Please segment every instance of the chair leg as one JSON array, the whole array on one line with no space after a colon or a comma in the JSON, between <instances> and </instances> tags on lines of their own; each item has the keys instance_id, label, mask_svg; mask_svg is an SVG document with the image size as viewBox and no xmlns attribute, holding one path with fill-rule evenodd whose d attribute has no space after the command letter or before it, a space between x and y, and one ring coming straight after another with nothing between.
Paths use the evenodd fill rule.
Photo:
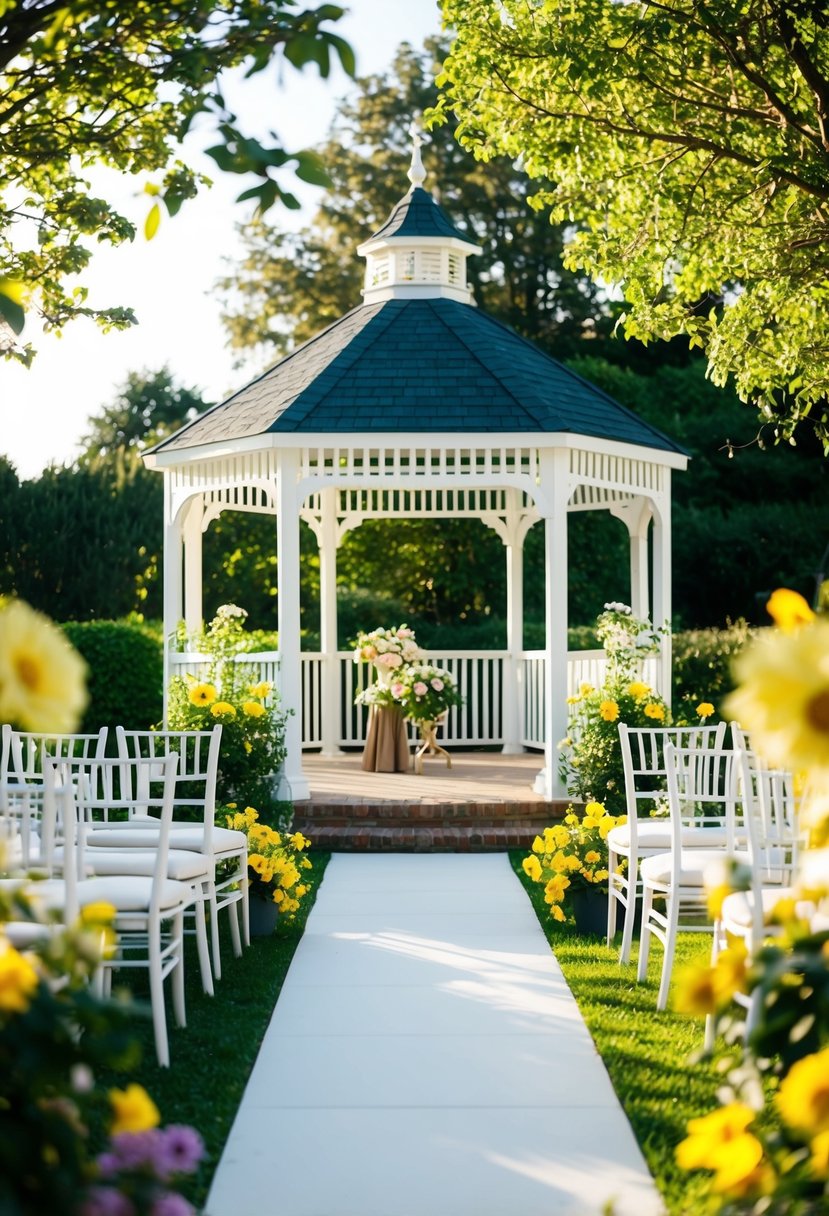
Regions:
<instances>
[{"instance_id":1,"label":"chair leg","mask_svg":"<svg viewBox=\"0 0 829 1216\"><path fill-rule=\"evenodd\" d=\"M227 907L233 951L235 957L240 957L242 953L242 948L237 907L239 901L230 902Z\"/></svg>"},{"instance_id":2,"label":"chair leg","mask_svg":"<svg viewBox=\"0 0 829 1216\"><path fill-rule=\"evenodd\" d=\"M713 1013L706 1014L703 1044L703 1050L707 1056L713 1053L716 1037L716 1019ZM711 962L712 967L715 963L719 952L719 939L721 931L721 923L718 919L714 925Z\"/></svg>"},{"instance_id":3,"label":"chair leg","mask_svg":"<svg viewBox=\"0 0 829 1216\"><path fill-rule=\"evenodd\" d=\"M221 980L221 962L219 936L218 903L215 882L211 882L209 893L211 941L211 949L214 979Z\"/></svg>"},{"instance_id":4,"label":"chair leg","mask_svg":"<svg viewBox=\"0 0 829 1216\"><path fill-rule=\"evenodd\" d=\"M170 1066L170 1059L166 1020L162 971L160 934L159 925L149 926L148 962L151 1005L156 1052L159 1065L165 1068Z\"/></svg>"},{"instance_id":5,"label":"chair leg","mask_svg":"<svg viewBox=\"0 0 829 1216\"><path fill-rule=\"evenodd\" d=\"M194 913L197 948L203 990L207 995L214 996L213 978L208 945L205 910L205 893L202 889L194 907Z\"/></svg>"},{"instance_id":6,"label":"chair leg","mask_svg":"<svg viewBox=\"0 0 829 1216\"><path fill-rule=\"evenodd\" d=\"M184 976L184 951L183 912L180 912L173 920L171 931L173 939L177 942L177 958L172 971L172 989L174 1014L177 1026L186 1027L185 991Z\"/></svg>"},{"instance_id":7,"label":"chair leg","mask_svg":"<svg viewBox=\"0 0 829 1216\"><path fill-rule=\"evenodd\" d=\"M669 896L669 907L667 911L667 925L665 937L665 945L660 985L657 1001L657 1011L663 1011L667 1006L671 974L673 965L678 927L679 900L677 894L673 893Z\"/></svg>"},{"instance_id":8,"label":"chair leg","mask_svg":"<svg viewBox=\"0 0 829 1216\"><path fill-rule=\"evenodd\" d=\"M638 854L630 854L627 860L627 872L625 876L627 900L623 925L622 943L620 948L619 963L625 965L629 964L632 946L633 932L636 910L638 879Z\"/></svg>"},{"instance_id":9,"label":"chair leg","mask_svg":"<svg viewBox=\"0 0 829 1216\"><path fill-rule=\"evenodd\" d=\"M250 928L249 905L249 881L246 875L241 882L242 898L241 902L242 906L242 939L244 947L250 947Z\"/></svg>"},{"instance_id":10,"label":"chair leg","mask_svg":"<svg viewBox=\"0 0 829 1216\"><path fill-rule=\"evenodd\" d=\"M617 864L616 855L611 849L608 856L608 869L610 874L609 889L606 945L610 947L615 936L616 928L616 906L619 898L616 885L620 880L622 876L615 876L614 872Z\"/></svg>"},{"instance_id":11,"label":"chair leg","mask_svg":"<svg viewBox=\"0 0 829 1216\"><path fill-rule=\"evenodd\" d=\"M639 955L637 973L637 982L642 982L646 980L651 936L650 920L653 898L653 889L645 885L643 891L642 923L640 939Z\"/></svg>"}]
</instances>

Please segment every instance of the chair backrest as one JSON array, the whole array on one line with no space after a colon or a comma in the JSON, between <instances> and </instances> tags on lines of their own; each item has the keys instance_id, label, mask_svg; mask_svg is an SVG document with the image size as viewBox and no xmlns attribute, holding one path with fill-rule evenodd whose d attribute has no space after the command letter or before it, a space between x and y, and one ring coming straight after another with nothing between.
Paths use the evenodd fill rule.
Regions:
<instances>
[{"instance_id":1,"label":"chair backrest","mask_svg":"<svg viewBox=\"0 0 829 1216\"><path fill-rule=\"evenodd\" d=\"M665 762L673 860L675 877L680 868L683 829L689 822L702 825L716 823L725 827L724 851L732 857L745 852L739 833L744 815L741 796L743 787L738 778L738 753L728 747L678 748L669 742L665 746Z\"/></svg>"},{"instance_id":2,"label":"chair backrest","mask_svg":"<svg viewBox=\"0 0 829 1216\"><path fill-rule=\"evenodd\" d=\"M746 835L753 881L763 887L791 885L794 877L800 850L804 843L804 834L799 824L798 805L793 774L787 771L769 768L748 745L748 735L732 723L732 734L735 746L743 761L740 771L746 815Z\"/></svg>"},{"instance_id":3,"label":"chair backrest","mask_svg":"<svg viewBox=\"0 0 829 1216\"><path fill-rule=\"evenodd\" d=\"M104 802L108 802L108 811L124 807L129 813L145 806L148 778L162 783L158 833L152 845L154 854L152 902L157 912L160 905L162 884L167 880L170 828L172 820L178 755L174 753L151 760L151 774L146 760L124 760L120 758L44 757L43 837L45 858L48 868L53 868L55 840L62 837L64 851L62 868L66 891L67 922L77 914L77 882L86 875L85 826L101 812ZM107 798L107 791L116 791Z\"/></svg>"},{"instance_id":4,"label":"chair backrest","mask_svg":"<svg viewBox=\"0 0 829 1216\"><path fill-rule=\"evenodd\" d=\"M174 800L174 818L191 818L204 825L204 852L212 852L212 832L215 822L216 790L222 731L222 724L217 724L209 731L128 731L119 726L116 730L119 756L126 760L153 759L172 753L178 754L179 759ZM146 805L149 810L160 811L163 800L163 792L158 782L151 780Z\"/></svg>"},{"instance_id":5,"label":"chair backrest","mask_svg":"<svg viewBox=\"0 0 829 1216\"><path fill-rule=\"evenodd\" d=\"M620 723L619 734L625 783L626 811L628 819L631 845L635 846L637 838L637 819L649 819L652 810L667 801L667 774L665 756L666 745L699 751L720 750L725 741L726 723L709 726L670 727L654 728L634 728Z\"/></svg>"},{"instance_id":6,"label":"chair backrest","mask_svg":"<svg viewBox=\"0 0 829 1216\"><path fill-rule=\"evenodd\" d=\"M108 731L108 727L102 727L97 733L77 733L51 734L18 731L8 728L9 778L21 784L39 786L43 784L44 757L64 758L101 759L105 756Z\"/></svg>"}]
</instances>

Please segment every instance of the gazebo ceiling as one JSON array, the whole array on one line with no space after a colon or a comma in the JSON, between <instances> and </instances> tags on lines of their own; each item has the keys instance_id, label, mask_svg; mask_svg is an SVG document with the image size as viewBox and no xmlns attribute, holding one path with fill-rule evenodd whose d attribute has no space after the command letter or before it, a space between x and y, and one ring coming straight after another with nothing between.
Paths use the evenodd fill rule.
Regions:
<instances>
[{"instance_id":1,"label":"gazebo ceiling","mask_svg":"<svg viewBox=\"0 0 829 1216\"><path fill-rule=\"evenodd\" d=\"M153 450L165 452L277 432L345 435L349 433L574 433L675 453L683 450L665 435L507 327L475 307L444 298L391 299L357 307L223 403L217 405Z\"/></svg>"}]
</instances>

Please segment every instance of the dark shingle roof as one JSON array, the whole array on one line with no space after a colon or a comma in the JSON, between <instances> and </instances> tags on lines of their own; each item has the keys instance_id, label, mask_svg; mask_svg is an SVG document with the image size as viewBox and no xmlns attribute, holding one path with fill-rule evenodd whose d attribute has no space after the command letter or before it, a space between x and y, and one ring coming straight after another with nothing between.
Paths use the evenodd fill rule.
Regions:
<instances>
[{"instance_id":1,"label":"dark shingle roof","mask_svg":"<svg viewBox=\"0 0 829 1216\"><path fill-rule=\"evenodd\" d=\"M476 308L444 298L396 299L358 307L227 400L211 409L156 448L161 452L272 432L348 434L358 432L484 432L571 433L620 441L665 451L683 452L673 441L507 327Z\"/></svg>"},{"instance_id":2,"label":"dark shingle roof","mask_svg":"<svg viewBox=\"0 0 829 1216\"><path fill-rule=\"evenodd\" d=\"M429 193L420 186L411 189L394 208L386 221L370 239L393 237L432 237L455 238L471 244L475 243L474 239L454 226Z\"/></svg>"}]
</instances>

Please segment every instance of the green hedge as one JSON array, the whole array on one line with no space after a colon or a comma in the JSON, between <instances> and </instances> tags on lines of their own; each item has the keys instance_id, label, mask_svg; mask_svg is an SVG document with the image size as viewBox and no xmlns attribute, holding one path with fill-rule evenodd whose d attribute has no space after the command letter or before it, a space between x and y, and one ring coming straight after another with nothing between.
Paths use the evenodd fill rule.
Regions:
<instances>
[{"instance_id":1,"label":"green hedge","mask_svg":"<svg viewBox=\"0 0 829 1216\"><path fill-rule=\"evenodd\" d=\"M719 714L723 698L735 687L731 672L732 659L758 631L749 627L744 619L720 628L681 631L674 634L672 646L673 660L673 707L675 716L681 713L683 708L692 708L701 700L712 702Z\"/></svg>"},{"instance_id":2,"label":"green hedge","mask_svg":"<svg viewBox=\"0 0 829 1216\"><path fill-rule=\"evenodd\" d=\"M136 621L108 621L68 622L61 626L72 644L84 658L88 666L89 703L81 727L83 731L94 731L105 725L112 728L119 724L128 729L146 729L160 721L163 713L163 658L160 638L157 630Z\"/></svg>"}]
</instances>

